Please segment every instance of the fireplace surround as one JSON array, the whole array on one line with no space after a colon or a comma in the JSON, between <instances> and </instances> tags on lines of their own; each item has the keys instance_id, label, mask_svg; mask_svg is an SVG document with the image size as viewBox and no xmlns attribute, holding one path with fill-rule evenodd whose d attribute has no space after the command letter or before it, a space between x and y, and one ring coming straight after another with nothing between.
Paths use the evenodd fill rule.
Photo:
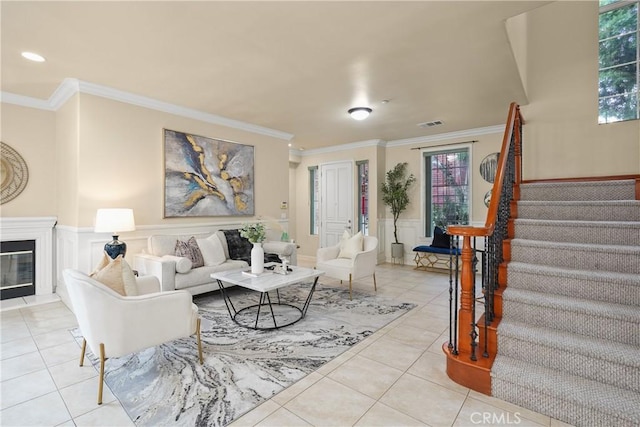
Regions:
<instances>
[{"instance_id":1,"label":"fireplace surround","mask_svg":"<svg viewBox=\"0 0 640 427\"><path fill-rule=\"evenodd\" d=\"M35 241L35 271L33 272L36 277L35 286L35 295L49 295L54 293L54 243L53 238L54 228L57 221L57 217L0 217L0 239L3 243L8 242Z\"/></svg>"}]
</instances>

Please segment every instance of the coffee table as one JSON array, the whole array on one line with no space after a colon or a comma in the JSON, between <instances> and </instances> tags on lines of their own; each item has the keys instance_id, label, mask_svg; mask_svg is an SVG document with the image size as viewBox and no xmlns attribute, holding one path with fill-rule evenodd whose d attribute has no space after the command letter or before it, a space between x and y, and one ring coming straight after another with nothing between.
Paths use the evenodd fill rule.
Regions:
<instances>
[{"instance_id":1,"label":"coffee table","mask_svg":"<svg viewBox=\"0 0 640 427\"><path fill-rule=\"evenodd\" d=\"M210 276L217 281L227 308L232 320L241 326L253 329L263 330L276 329L294 324L304 318L316 287L319 277L325 273L318 270L295 266L290 266L291 270L288 274L278 274L265 270L264 274L255 277L247 275L241 270L231 270L214 273ZM238 286L256 291L260 293L259 303L236 310L224 283ZM314 281L302 307L297 306L281 300L279 290L285 287L310 280ZM259 325L261 315L271 317L274 326ZM250 314L255 311L255 322L243 321L243 317ZM275 291L276 295L274 302L269 293ZM285 313L293 310L293 315L287 317Z\"/></svg>"}]
</instances>

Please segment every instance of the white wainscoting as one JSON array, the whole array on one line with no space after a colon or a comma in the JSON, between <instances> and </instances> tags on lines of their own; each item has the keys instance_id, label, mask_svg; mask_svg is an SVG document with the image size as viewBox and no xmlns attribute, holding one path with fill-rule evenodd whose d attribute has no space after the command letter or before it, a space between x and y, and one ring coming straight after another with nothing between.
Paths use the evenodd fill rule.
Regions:
<instances>
[{"instance_id":1,"label":"white wainscoting","mask_svg":"<svg viewBox=\"0 0 640 427\"><path fill-rule=\"evenodd\" d=\"M109 233L95 233L91 227L81 227L57 226L56 241L56 250L57 256L56 271L57 285L63 284L62 271L68 268L76 269L88 273L92 271L101 259L103 255L104 245L113 239ZM237 228L248 222L256 222L260 220L251 221L238 219L237 221L211 222L192 224L161 225L139 226L132 232L120 233L119 240L127 243L127 253L125 258L129 264L133 266L133 254L147 251L147 241L149 236L159 234L182 235L212 233L218 230ZM283 229L288 229L288 221L282 219L276 223ZM269 222L266 227L270 227Z\"/></svg>"},{"instance_id":2,"label":"white wainscoting","mask_svg":"<svg viewBox=\"0 0 640 427\"><path fill-rule=\"evenodd\" d=\"M425 237L424 233L422 220L418 219L404 219L400 218L397 223L398 233L398 239L400 243L404 243L404 264L414 264L414 256L413 247L420 245L430 245L432 241L432 237ZM378 222L378 234L380 247L379 262L393 262L391 255L391 245L394 241L393 230L393 219L380 219ZM484 249L484 239L478 238L476 242L476 248L481 250ZM484 222L475 222L470 225L477 227L484 226ZM462 240L459 245L462 246Z\"/></svg>"},{"instance_id":3,"label":"white wainscoting","mask_svg":"<svg viewBox=\"0 0 640 427\"><path fill-rule=\"evenodd\" d=\"M404 244L404 264L409 264L413 263L413 254L412 249L419 244L430 244L431 238L424 239L421 220L417 219L402 219L400 218L397 223L398 241ZM380 248L383 260L390 263L394 261L391 256L391 243L395 242L393 231L393 219L382 219L378 221L378 234L380 242Z\"/></svg>"}]
</instances>

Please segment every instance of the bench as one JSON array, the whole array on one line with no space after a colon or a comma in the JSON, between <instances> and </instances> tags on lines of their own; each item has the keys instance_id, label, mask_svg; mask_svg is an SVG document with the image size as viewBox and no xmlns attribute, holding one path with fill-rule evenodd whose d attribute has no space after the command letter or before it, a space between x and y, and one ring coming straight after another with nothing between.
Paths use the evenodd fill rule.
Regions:
<instances>
[{"instance_id":1,"label":"bench","mask_svg":"<svg viewBox=\"0 0 640 427\"><path fill-rule=\"evenodd\" d=\"M451 258L450 255L460 255L461 252L459 248L449 249L451 248L436 247L428 245L420 245L413 248L415 255L414 260L416 263L415 269L421 270L434 269L450 269L452 261L455 262L454 258Z\"/></svg>"}]
</instances>

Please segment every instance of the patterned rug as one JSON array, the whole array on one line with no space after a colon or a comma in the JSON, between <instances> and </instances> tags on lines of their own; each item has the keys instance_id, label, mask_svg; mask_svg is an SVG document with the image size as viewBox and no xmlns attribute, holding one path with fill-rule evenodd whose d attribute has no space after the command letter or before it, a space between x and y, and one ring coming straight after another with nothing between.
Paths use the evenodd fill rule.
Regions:
<instances>
[{"instance_id":1,"label":"patterned rug","mask_svg":"<svg viewBox=\"0 0 640 427\"><path fill-rule=\"evenodd\" d=\"M204 365L198 364L196 337L178 340L125 357L107 359L105 381L137 426L221 426L229 423L342 353L374 332L415 307L408 303L396 303L386 298L355 293L351 302L345 289L326 287L318 284L305 318L294 324L278 330L263 331L244 328L233 322L218 292L194 297L202 319L202 333ZM295 305L302 306L312 284L301 284L288 287L279 293L282 299ZM257 293L234 286L229 292L236 309L257 303ZM90 360L96 365L98 360L89 353ZM73 333L80 339L78 330Z\"/></svg>"}]
</instances>

